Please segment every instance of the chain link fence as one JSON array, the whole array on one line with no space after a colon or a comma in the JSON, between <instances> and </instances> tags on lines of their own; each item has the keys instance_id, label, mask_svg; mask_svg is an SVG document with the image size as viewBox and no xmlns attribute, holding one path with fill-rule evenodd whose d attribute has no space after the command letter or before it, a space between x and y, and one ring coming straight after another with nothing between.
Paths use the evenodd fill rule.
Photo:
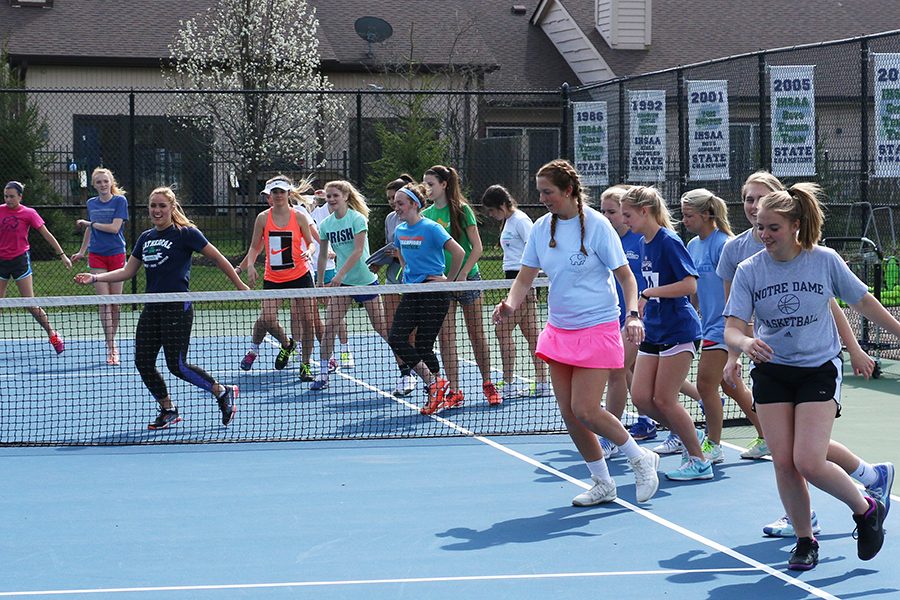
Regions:
<instances>
[{"instance_id":1,"label":"chain link fence","mask_svg":"<svg viewBox=\"0 0 900 600\"><path fill-rule=\"evenodd\" d=\"M1 179L21 179L15 139L7 139L4 129L29 105L40 112L42 147L23 158L39 166L41 198L26 192L25 203L36 208L68 252L75 253L82 237L74 222L85 215L85 200L94 195L89 176L98 165L111 169L128 194L131 218L125 229L129 244L149 225L145 209L148 194L157 185L172 185L192 218L213 243L236 262L246 252L256 214L265 207L257 195L265 180L276 173L311 179L317 188L332 179L348 179L368 196L371 208L370 247L380 247L387 208L383 186L404 170L418 179L431 164L449 164L460 172L467 195L476 207L484 188L499 182L509 188L533 219L544 213L533 188L533 175L540 165L557 157L574 158L574 103L602 100L607 103L609 183L629 181L629 94L640 89L665 92L666 169L656 184L676 211L681 193L696 186L710 188L729 202L734 230L747 228L740 200L740 185L753 170L771 167L769 68L781 65L815 65L816 119L816 177L829 195L826 236L865 236L874 240L887 257L898 253L894 222L900 219L900 185L897 178L873 178L876 156L872 53L900 52L900 32L802 47L765 51L572 89L519 92L374 89L326 92L190 92L205 101L192 103L188 93L175 90L0 90ZM727 180L689 180L686 84L701 80L727 81L730 143ZM37 295L88 293L92 290L75 286L38 235L32 238ZM246 138L264 130L265 119L278 119L275 96L307 107L305 119L296 120L275 139L267 138L249 159ZM481 266L486 278L502 278L498 223L483 216L480 228L486 253ZM193 290L225 289L230 283L198 256L192 286ZM218 113L212 98L229 107L228 117L247 120L238 127Z\"/></svg>"}]
</instances>

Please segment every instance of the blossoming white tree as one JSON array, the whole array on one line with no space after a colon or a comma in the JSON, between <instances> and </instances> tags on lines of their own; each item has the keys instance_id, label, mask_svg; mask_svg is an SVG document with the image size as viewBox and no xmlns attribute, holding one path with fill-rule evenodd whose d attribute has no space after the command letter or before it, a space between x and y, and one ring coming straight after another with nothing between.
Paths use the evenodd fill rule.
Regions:
<instances>
[{"instance_id":1,"label":"blossoming white tree","mask_svg":"<svg viewBox=\"0 0 900 600\"><path fill-rule=\"evenodd\" d=\"M336 125L342 108L337 98L323 93L333 89L327 77L321 73L315 10L304 0L219 0L211 8L192 19L184 21L169 47L172 66L165 71L170 85L180 91L175 102L177 111L212 133L216 155L249 182L248 196L254 196L255 179L262 170L280 164L305 165L316 164L329 124ZM195 90L235 91L231 93L203 93Z\"/></svg>"}]
</instances>

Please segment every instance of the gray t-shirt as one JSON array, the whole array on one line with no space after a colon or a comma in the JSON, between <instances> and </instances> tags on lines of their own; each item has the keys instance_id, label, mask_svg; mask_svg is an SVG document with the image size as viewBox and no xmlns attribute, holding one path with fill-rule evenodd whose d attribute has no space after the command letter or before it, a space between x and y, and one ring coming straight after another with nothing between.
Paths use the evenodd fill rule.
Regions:
<instances>
[{"instance_id":1,"label":"gray t-shirt","mask_svg":"<svg viewBox=\"0 0 900 600\"><path fill-rule=\"evenodd\" d=\"M851 304L860 301L867 292L867 286L860 281L836 252L829 248L817 246L787 262L776 262L765 250L738 264L724 315L738 318L749 323L755 313L755 335L774 350L773 363L792 366L811 367L818 366L838 356L841 350L841 344L829 304L832 297L836 296Z\"/></svg>"},{"instance_id":2,"label":"gray t-shirt","mask_svg":"<svg viewBox=\"0 0 900 600\"><path fill-rule=\"evenodd\" d=\"M733 281L738 264L744 260L752 256L765 248L763 244L755 239L753 235L753 229L751 228L733 238L729 239L724 246L719 259L716 270L716 274L723 280L728 282Z\"/></svg>"}]
</instances>

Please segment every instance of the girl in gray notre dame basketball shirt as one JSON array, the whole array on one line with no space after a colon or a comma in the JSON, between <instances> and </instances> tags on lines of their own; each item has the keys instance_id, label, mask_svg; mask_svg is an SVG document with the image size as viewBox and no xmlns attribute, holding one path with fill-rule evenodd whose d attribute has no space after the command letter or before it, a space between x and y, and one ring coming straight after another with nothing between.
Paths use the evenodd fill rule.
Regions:
<instances>
[{"instance_id":1,"label":"girl in gray notre dame basketball shirt","mask_svg":"<svg viewBox=\"0 0 900 600\"><path fill-rule=\"evenodd\" d=\"M739 264L724 313L727 318L725 340L732 350L746 353L752 362L751 375L756 410L774 461L779 493L787 515L792 519L798 540L789 560L789 569L809 570L818 562L818 542L813 537L807 481L848 505L852 511L858 534L858 557L865 561L874 557L882 546L885 507L880 500L860 494L847 473L829 464L826 457L833 421L840 412L841 346L836 326L828 305L833 297L840 297L859 313L899 337L900 323L887 312L835 251L818 245L825 216L818 200L822 190L815 184L799 183L784 191L775 191L761 198L756 226L765 249ZM732 354L725 368L726 379L733 381L740 377L740 364ZM746 335L746 326L753 319L756 337Z\"/></svg>"}]
</instances>

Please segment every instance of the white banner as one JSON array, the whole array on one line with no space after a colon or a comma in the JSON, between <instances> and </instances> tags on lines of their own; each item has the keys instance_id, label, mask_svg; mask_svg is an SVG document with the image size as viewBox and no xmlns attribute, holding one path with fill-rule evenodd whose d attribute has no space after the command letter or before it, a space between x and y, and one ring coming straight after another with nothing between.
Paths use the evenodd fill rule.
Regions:
<instances>
[{"instance_id":1,"label":"white banner","mask_svg":"<svg viewBox=\"0 0 900 600\"><path fill-rule=\"evenodd\" d=\"M574 134L575 166L580 176L581 182L588 186L609 186L607 103L602 101L595 102L574 102Z\"/></svg>"},{"instance_id":2,"label":"white banner","mask_svg":"<svg viewBox=\"0 0 900 600\"><path fill-rule=\"evenodd\" d=\"M770 74L772 172L776 177L812 176L816 174L815 96L814 79L814 65L802 66L769 66Z\"/></svg>"},{"instance_id":3,"label":"white banner","mask_svg":"<svg viewBox=\"0 0 900 600\"><path fill-rule=\"evenodd\" d=\"M874 177L900 177L900 54L895 53L885 54L873 54L874 62L875 141L876 145Z\"/></svg>"},{"instance_id":4,"label":"white banner","mask_svg":"<svg viewBox=\"0 0 900 600\"><path fill-rule=\"evenodd\" d=\"M660 182L665 180L666 160L666 104L665 91L649 90L629 91L629 131L630 135L628 180L640 182Z\"/></svg>"},{"instance_id":5,"label":"white banner","mask_svg":"<svg viewBox=\"0 0 900 600\"><path fill-rule=\"evenodd\" d=\"M730 139L729 134L729 113L727 81L720 80L687 81L689 156L689 170L688 179L693 180L729 180Z\"/></svg>"}]
</instances>

